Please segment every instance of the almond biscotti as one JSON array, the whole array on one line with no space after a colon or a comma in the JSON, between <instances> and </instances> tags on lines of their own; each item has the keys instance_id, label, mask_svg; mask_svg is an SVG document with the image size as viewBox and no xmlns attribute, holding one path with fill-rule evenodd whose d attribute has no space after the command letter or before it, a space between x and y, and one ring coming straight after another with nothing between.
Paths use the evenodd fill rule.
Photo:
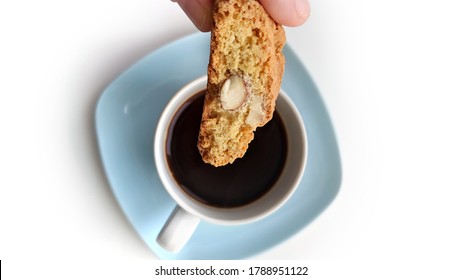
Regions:
<instances>
[{"instance_id":1,"label":"almond biscotti","mask_svg":"<svg viewBox=\"0 0 462 280\"><path fill-rule=\"evenodd\" d=\"M204 162L217 166L233 163L235 159L243 157L250 143L253 139L255 129L264 125L271 119L275 108L275 104L280 88L284 67L285 60L282 51L285 41L285 34L282 26L276 23L266 12L257 0L216 0L214 5L210 55L207 87L198 142L198 148Z\"/></svg>"}]
</instances>

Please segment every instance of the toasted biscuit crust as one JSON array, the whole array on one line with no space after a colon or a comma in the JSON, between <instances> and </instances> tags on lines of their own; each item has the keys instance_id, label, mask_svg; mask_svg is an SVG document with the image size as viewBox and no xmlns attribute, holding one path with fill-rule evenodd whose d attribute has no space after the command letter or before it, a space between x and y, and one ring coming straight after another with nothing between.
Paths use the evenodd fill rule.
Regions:
<instances>
[{"instance_id":1,"label":"toasted biscuit crust","mask_svg":"<svg viewBox=\"0 0 462 280\"><path fill-rule=\"evenodd\" d=\"M266 12L257 0L216 0L214 5L207 87L198 142L198 148L204 162L217 166L233 163L235 159L243 157L250 143L253 139L255 129L264 125L272 118L283 75L285 61L282 51L285 41L285 33L281 25L277 24ZM220 100L220 89L225 80L234 75L243 79L247 93L246 102L236 110L224 110Z\"/></svg>"}]
</instances>

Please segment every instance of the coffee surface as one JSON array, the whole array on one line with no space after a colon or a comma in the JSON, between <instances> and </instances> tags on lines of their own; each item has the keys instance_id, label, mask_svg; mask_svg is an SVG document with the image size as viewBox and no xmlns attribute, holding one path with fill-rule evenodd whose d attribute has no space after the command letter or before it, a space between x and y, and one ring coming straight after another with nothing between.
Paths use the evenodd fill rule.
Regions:
<instances>
[{"instance_id":1,"label":"coffee surface","mask_svg":"<svg viewBox=\"0 0 462 280\"><path fill-rule=\"evenodd\" d=\"M271 189L281 173L286 160L287 148L287 135L282 121L276 109L272 120L263 127L257 128L255 136L243 158L235 160L233 164L217 167L204 163L197 148L197 143L204 99L204 90L191 98L178 110L169 128L166 150L170 170L178 183L185 192L197 200L208 205L223 208L239 207L255 201Z\"/></svg>"}]
</instances>

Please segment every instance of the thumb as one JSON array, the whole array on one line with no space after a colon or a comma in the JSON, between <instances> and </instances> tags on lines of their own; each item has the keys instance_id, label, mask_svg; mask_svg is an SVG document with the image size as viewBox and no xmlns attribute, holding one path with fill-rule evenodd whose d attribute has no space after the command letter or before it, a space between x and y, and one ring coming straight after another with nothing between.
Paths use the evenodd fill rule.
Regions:
<instances>
[{"instance_id":1,"label":"thumb","mask_svg":"<svg viewBox=\"0 0 462 280\"><path fill-rule=\"evenodd\" d=\"M274 20L282 25L289 26L298 26L304 23L308 18L310 14L310 8L308 0L260 0L260 2L265 9L271 16Z\"/></svg>"}]
</instances>

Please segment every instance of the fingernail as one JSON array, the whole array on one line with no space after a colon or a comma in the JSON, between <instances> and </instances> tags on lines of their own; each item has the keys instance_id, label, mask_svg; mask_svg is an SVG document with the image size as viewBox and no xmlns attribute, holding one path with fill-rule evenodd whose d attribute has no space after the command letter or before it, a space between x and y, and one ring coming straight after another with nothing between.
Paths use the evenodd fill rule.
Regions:
<instances>
[{"instance_id":1,"label":"fingernail","mask_svg":"<svg viewBox=\"0 0 462 280\"><path fill-rule=\"evenodd\" d=\"M175 0L180 6L196 27L201 31L209 31L211 28L211 12L210 8L206 5L199 1L183 0Z\"/></svg>"},{"instance_id":2,"label":"fingernail","mask_svg":"<svg viewBox=\"0 0 462 280\"><path fill-rule=\"evenodd\" d=\"M297 13L299 17L303 18L307 18L309 16L310 12L310 8L309 4L307 0L296 0L295 3L295 8Z\"/></svg>"}]
</instances>

